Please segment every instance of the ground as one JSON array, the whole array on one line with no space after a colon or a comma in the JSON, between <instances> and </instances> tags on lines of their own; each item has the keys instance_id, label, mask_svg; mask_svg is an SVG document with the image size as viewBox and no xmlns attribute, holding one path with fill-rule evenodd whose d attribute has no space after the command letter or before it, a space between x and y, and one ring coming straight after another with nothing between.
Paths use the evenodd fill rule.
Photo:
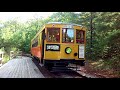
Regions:
<instances>
[{"instance_id":1,"label":"ground","mask_svg":"<svg viewBox=\"0 0 120 90\"><path fill-rule=\"evenodd\" d=\"M119 74L117 74L117 71L114 70L112 69L105 69L104 67L103 69L96 68L99 66L103 64L100 64L100 62L97 61L86 61L86 65L81 67L81 71L89 74L97 76L97 77L100 77L100 78L120 78L120 75ZM98 64L99 63L99 64Z\"/></svg>"},{"instance_id":2,"label":"ground","mask_svg":"<svg viewBox=\"0 0 120 90\"><path fill-rule=\"evenodd\" d=\"M43 74L42 74L34 63L33 64L32 58L23 56L17 56L17 58L14 58L10 60L2 66L0 68L0 78L45 78Z\"/></svg>"}]
</instances>

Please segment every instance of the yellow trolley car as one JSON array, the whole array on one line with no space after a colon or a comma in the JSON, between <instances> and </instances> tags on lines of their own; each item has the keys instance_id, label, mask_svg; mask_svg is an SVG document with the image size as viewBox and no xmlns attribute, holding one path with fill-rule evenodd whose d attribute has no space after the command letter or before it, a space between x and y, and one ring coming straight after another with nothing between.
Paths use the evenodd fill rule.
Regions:
<instances>
[{"instance_id":1,"label":"yellow trolley car","mask_svg":"<svg viewBox=\"0 0 120 90\"><path fill-rule=\"evenodd\" d=\"M73 24L57 22L49 22L51 23L47 23L36 35L31 41L31 52L32 56L33 56L39 59L40 63L42 63L44 66L51 67L59 65L67 66L71 63L78 64L82 66L85 65L85 55L86 37L86 28L83 26L77 24Z\"/></svg>"}]
</instances>

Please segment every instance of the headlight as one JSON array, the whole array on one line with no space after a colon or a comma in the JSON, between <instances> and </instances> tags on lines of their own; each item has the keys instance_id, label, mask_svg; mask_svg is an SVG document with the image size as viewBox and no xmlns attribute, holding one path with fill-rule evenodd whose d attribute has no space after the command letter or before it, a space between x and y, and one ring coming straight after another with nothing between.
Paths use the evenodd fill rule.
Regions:
<instances>
[{"instance_id":1,"label":"headlight","mask_svg":"<svg viewBox=\"0 0 120 90\"><path fill-rule=\"evenodd\" d=\"M72 50L70 47L67 47L65 50L66 53L69 54L73 51Z\"/></svg>"}]
</instances>

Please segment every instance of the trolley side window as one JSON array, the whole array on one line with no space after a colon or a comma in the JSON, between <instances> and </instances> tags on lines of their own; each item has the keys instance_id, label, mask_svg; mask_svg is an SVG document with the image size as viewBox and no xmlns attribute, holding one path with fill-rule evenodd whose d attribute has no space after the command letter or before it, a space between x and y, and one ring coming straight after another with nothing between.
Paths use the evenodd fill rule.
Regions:
<instances>
[{"instance_id":1,"label":"trolley side window","mask_svg":"<svg viewBox=\"0 0 120 90\"><path fill-rule=\"evenodd\" d=\"M73 43L74 41L74 29L70 28L63 28L62 31L62 42L65 43Z\"/></svg>"},{"instance_id":2,"label":"trolley side window","mask_svg":"<svg viewBox=\"0 0 120 90\"><path fill-rule=\"evenodd\" d=\"M50 42L60 42L60 28L47 28L47 41Z\"/></svg>"},{"instance_id":3,"label":"trolley side window","mask_svg":"<svg viewBox=\"0 0 120 90\"><path fill-rule=\"evenodd\" d=\"M32 47L37 47L38 45L38 37L34 39L32 43Z\"/></svg>"},{"instance_id":4,"label":"trolley side window","mask_svg":"<svg viewBox=\"0 0 120 90\"><path fill-rule=\"evenodd\" d=\"M76 43L83 44L84 44L85 35L85 31L81 30L76 30Z\"/></svg>"}]
</instances>

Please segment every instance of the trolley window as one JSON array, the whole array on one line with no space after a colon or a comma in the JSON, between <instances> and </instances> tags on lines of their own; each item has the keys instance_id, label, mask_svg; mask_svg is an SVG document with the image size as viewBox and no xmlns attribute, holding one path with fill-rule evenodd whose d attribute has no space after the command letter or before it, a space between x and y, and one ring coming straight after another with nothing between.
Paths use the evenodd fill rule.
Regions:
<instances>
[{"instance_id":1,"label":"trolley window","mask_svg":"<svg viewBox=\"0 0 120 90\"><path fill-rule=\"evenodd\" d=\"M83 44L84 42L85 35L85 31L81 30L76 30L76 43L78 43Z\"/></svg>"},{"instance_id":2,"label":"trolley window","mask_svg":"<svg viewBox=\"0 0 120 90\"><path fill-rule=\"evenodd\" d=\"M60 42L60 28L47 28L47 41L50 42Z\"/></svg>"},{"instance_id":3,"label":"trolley window","mask_svg":"<svg viewBox=\"0 0 120 90\"><path fill-rule=\"evenodd\" d=\"M38 37L37 37L33 40L32 47L37 47L38 45Z\"/></svg>"},{"instance_id":4,"label":"trolley window","mask_svg":"<svg viewBox=\"0 0 120 90\"><path fill-rule=\"evenodd\" d=\"M70 28L63 28L62 31L62 42L65 43L73 43L74 41L74 29Z\"/></svg>"}]
</instances>

